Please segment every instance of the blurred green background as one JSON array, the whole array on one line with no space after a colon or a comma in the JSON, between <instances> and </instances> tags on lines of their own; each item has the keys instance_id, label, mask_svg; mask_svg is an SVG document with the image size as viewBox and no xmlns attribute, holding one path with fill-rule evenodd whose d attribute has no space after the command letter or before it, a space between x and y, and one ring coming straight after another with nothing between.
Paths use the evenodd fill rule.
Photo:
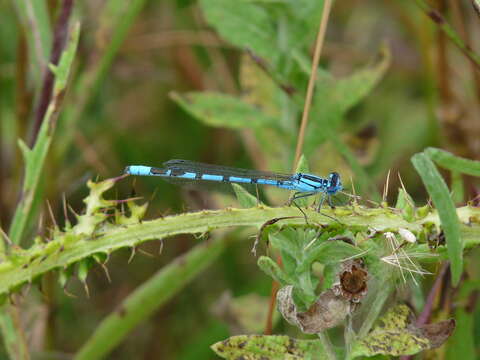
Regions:
<instances>
[{"instance_id":1,"label":"blurred green background","mask_svg":"<svg viewBox=\"0 0 480 360\"><path fill-rule=\"evenodd\" d=\"M21 246L29 246L35 233L47 234L52 223L46 200L51 204L53 216L59 224L65 223L62 196L75 211L82 211L82 199L87 193L85 180L119 176L126 165L139 164L157 166L174 157L224 165L287 172L292 172L301 107L289 103L288 91L278 90L291 84L298 99L303 100L308 76L296 68L310 60L323 2L278 0L238 1L262 9L263 21L236 11L223 11L219 1L170 0L158 1L90 1L74 2L70 21L81 21L80 42L67 92L40 184L44 200L38 205ZM341 173L350 192L353 185L361 195L378 201L390 170L390 203L396 198L400 173L406 188L419 204L427 200L425 190L408 159L427 146L437 146L472 159L480 159L480 127L478 117L480 94L479 72L413 1L337 1L332 8L321 59L321 70L310 121L305 152L312 172L323 176L333 169ZM65 291L52 279L43 279L43 291L33 288L21 301L25 303L22 319L31 348L38 359L66 358L80 348L98 324L126 296L159 269L200 241L185 235L166 240L160 256L158 241L143 245L129 264L130 250L114 252L108 264L111 284L100 265L88 274L90 298L86 297L82 283L71 278ZM235 296L253 293L269 296L272 282L258 269L250 252L252 232L236 231L211 235L246 239L232 243L217 262L137 329L108 357L114 359L216 359L209 345L230 336L228 325L212 313L212 306L227 289ZM39 30L53 28L66 1L25 1L23 5L4 0L0 4L0 226L8 230L20 194L24 168L17 138L29 144L35 133L35 119L45 68L44 63L52 35ZM153 178L124 179L110 197L125 198L134 194L150 201L147 218L210 207L236 206L236 199L206 192L185 190ZM208 111L192 117L185 92L208 91L239 97L278 120L280 131L270 124L258 129L253 123L225 127L226 119L211 127ZM469 1L432 1L466 43L478 49L480 20ZM262 71L263 60L248 55L248 49L237 45L253 25L260 35L270 30L276 37L270 46L287 48ZM324 83L345 85L333 96L356 99L342 111L327 102L333 87L321 87ZM465 194L455 194L459 204L477 196L478 187L473 179L464 178ZM271 205L281 205L287 200L288 194L273 191L266 194ZM281 323L275 332L294 331ZM45 16L31 23L31 12ZM331 118L324 113L341 112ZM331 129L325 124L337 121Z\"/></svg>"}]
</instances>

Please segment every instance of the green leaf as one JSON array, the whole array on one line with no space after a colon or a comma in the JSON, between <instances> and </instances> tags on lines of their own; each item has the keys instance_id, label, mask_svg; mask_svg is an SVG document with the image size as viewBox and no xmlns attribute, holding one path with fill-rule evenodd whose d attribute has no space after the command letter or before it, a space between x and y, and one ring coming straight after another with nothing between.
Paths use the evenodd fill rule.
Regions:
<instances>
[{"instance_id":1,"label":"green leaf","mask_svg":"<svg viewBox=\"0 0 480 360\"><path fill-rule=\"evenodd\" d=\"M248 54L244 54L241 58L239 73L239 79L241 90L239 96L241 100L262 112L262 114L276 119L276 123L275 127L264 127L254 132L257 143L262 144L262 156L271 169L282 169L285 165L285 158L290 157L291 145L293 138L292 134L296 133L296 125L292 120L295 116L297 110L292 100L278 84L286 80L279 79L278 72L273 73L275 70L267 71L258 64L257 59ZM264 192L268 199L275 197L271 194L274 190L267 187Z\"/></svg>"},{"instance_id":2,"label":"green leaf","mask_svg":"<svg viewBox=\"0 0 480 360\"><path fill-rule=\"evenodd\" d=\"M460 173L456 171L452 171L451 174L451 180L452 198L455 204L460 204L464 202L464 193L465 195L463 180L461 173Z\"/></svg>"},{"instance_id":3,"label":"green leaf","mask_svg":"<svg viewBox=\"0 0 480 360\"><path fill-rule=\"evenodd\" d=\"M391 62L391 55L389 47L385 46L380 49L377 61L363 69L355 71L352 75L340 79L335 82L334 94L332 95L337 107L344 113L357 104L370 94L374 88L379 82L388 68Z\"/></svg>"},{"instance_id":4,"label":"green leaf","mask_svg":"<svg viewBox=\"0 0 480 360\"><path fill-rule=\"evenodd\" d=\"M384 74L390 63L390 53L388 48L383 48L380 53L380 60L376 63L354 73L347 77L336 79L327 73L319 73L315 93L311 119L306 139L306 154L308 156L313 146L317 146L329 137L336 136L336 130L343 120L345 113L351 108L356 105L370 93Z\"/></svg>"},{"instance_id":5,"label":"green leaf","mask_svg":"<svg viewBox=\"0 0 480 360\"><path fill-rule=\"evenodd\" d=\"M224 39L242 49L250 50L256 58L275 80L279 84L286 85L286 88L296 88L303 91L311 66L308 52L317 31L323 7L323 0L319 1L305 0L268 1L202 0L200 4L207 20ZM303 97L294 94L295 101L301 103Z\"/></svg>"},{"instance_id":6,"label":"green leaf","mask_svg":"<svg viewBox=\"0 0 480 360\"><path fill-rule=\"evenodd\" d=\"M312 229L292 228L286 228L279 232L269 234L270 242L275 249L280 249L283 266L282 272L290 279L289 285L294 285L295 302L305 310L316 300L315 290L319 280L312 274L311 265L314 260L309 261L308 257L314 248L320 247L315 243L323 243L329 236L329 232L323 232L320 237L318 232Z\"/></svg>"},{"instance_id":7,"label":"green leaf","mask_svg":"<svg viewBox=\"0 0 480 360\"><path fill-rule=\"evenodd\" d=\"M302 247L299 243L299 239L302 235L300 230L296 231L293 229L286 228L284 231L276 232L269 234L269 240L271 244L274 248L279 250L283 253L287 254L294 260L301 258Z\"/></svg>"},{"instance_id":8,"label":"green leaf","mask_svg":"<svg viewBox=\"0 0 480 360\"><path fill-rule=\"evenodd\" d=\"M447 186L433 163L425 153L417 153L411 159L412 163L419 174L438 212L441 222L442 228L445 234L449 259L451 263L452 277L452 281L454 286L458 285L463 269L463 243L460 234L460 223L452 200Z\"/></svg>"},{"instance_id":9,"label":"green leaf","mask_svg":"<svg viewBox=\"0 0 480 360\"><path fill-rule=\"evenodd\" d=\"M241 62L239 72L239 79L242 91L241 98L247 103L258 108L262 109L262 111L270 116L281 119L281 102L286 101L286 96L283 91L280 90L277 85L272 79L270 75L265 72L249 55L243 55L241 58Z\"/></svg>"},{"instance_id":10,"label":"green leaf","mask_svg":"<svg viewBox=\"0 0 480 360\"><path fill-rule=\"evenodd\" d=\"M65 288L67 284L69 279L73 276L74 268L73 266L70 266L65 269L62 269L59 271L58 278L59 283L62 288Z\"/></svg>"},{"instance_id":11,"label":"green leaf","mask_svg":"<svg viewBox=\"0 0 480 360\"><path fill-rule=\"evenodd\" d=\"M412 355L424 350L438 347L446 341L453 331L455 327L455 320L449 320L434 324L425 325L420 327L414 326L414 316L410 309L405 305L398 305L390 310L378 320L377 324L369 334L365 337L356 341L353 346L350 356L351 359L361 356L373 356L379 354L397 356L408 355Z\"/></svg>"},{"instance_id":12,"label":"green leaf","mask_svg":"<svg viewBox=\"0 0 480 360\"><path fill-rule=\"evenodd\" d=\"M254 129L275 126L276 119L263 113L254 107L237 98L227 95L210 92L192 92L180 95L174 92L170 94L172 99L186 111L199 120L207 125L217 127L224 127L234 129L240 129L245 128Z\"/></svg>"},{"instance_id":13,"label":"green leaf","mask_svg":"<svg viewBox=\"0 0 480 360\"><path fill-rule=\"evenodd\" d=\"M55 76L55 81L54 85L53 96L59 96L60 93L65 90L69 76L76 52L77 46L79 40L80 34L80 23L76 22L71 30L70 38L65 49L61 55L57 66L55 66L55 70L52 70Z\"/></svg>"},{"instance_id":14,"label":"green leaf","mask_svg":"<svg viewBox=\"0 0 480 360\"><path fill-rule=\"evenodd\" d=\"M324 8L324 0L287 0L285 2L288 7L288 13L289 17L288 22L288 32L287 36L289 37L288 45L292 47L311 46L318 31L318 26L321 20L323 8Z\"/></svg>"},{"instance_id":15,"label":"green leaf","mask_svg":"<svg viewBox=\"0 0 480 360\"><path fill-rule=\"evenodd\" d=\"M59 67L54 79L54 86L55 92L49 104L41 125L35 144L31 150L22 142L18 142L25 159L25 173L22 191L22 197L16 209L10 229L9 236L13 243L18 244L20 241L26 228L27 222L33 209L32 205L39 198L38 188L44 165L53 137L53 133L63 98L59 93L64 92L78 42L80 30L80 26L77 22L70 30L70 35L65 49L62 53L61 58L62 63Z\"/></svg>"},{"instance_id":16,"label":"green leaf","mask_svg":"<svg viewBox=\"0 0 480 360\"><path fill-rule=\"evenodd\" d=\"M240 205L244 208L250 208L258 205L259 204L259 200L242 187L241 185L233 183L232 186L234 190L235 194Z\"/></svg>"},{"instance_id":17,"label":"green leaf","mask_svg":"<svg viewBox=\"0 0 480 360\"><path fill-rule=\"evenodd\" d=\"M309 164L307 159L304 154L302 154L299 160L296 168L296 172L299 173L309 173L310 171Z\"/></svg>"},{"instance_id":18,"label":"green leaf","mask_svg":"<svg viewBox=\"0 0 480 360\"><path fill-rule=\"evenodd\" d=\"M480 177L480 161L471 160L456 156L449 152L436 148L430 147L424 151L427 156L441 167L449 170L473 176Z\"/></svg>"},{"instance_id":19,"label":"green leaf","mask_svg":"<svg viewBox=\"0 0 480 360\"><path fill-rule=\"evenodd\" d=\"M21 151L23 158L24 161L26 162L29 157L29 155L31 152L31 150L25 143L22 139L18 139L17 143Z\"/></svg>"},{"instance_id":20,"label":"green leaf","mask_svg":"<svg viewBox=\"0 0 480 360\"><path fill-rule=\"evenodd\" d=\"M78 263L78 276L80 280L84 283L86 282L88 275L88 273L92 267L95 263L95 261L93 257L89 257L85 259L84 259Z\"/></svg>"},{"instance_id":21,"label":"green leaf","mask_svg":"<svg viewBox=\"0 0 480 360\"><path fill-rule=\"evenodd\" d=\"M293 283L293 280L270 258L266 256L261 256L258 260L257 264L260 268L263 271L272 278L283 286L289 285Z\"/></svg>"},{"instance_id":22,"label":"green leaf","mask_svg":"<svg viewBox=\"0 0 480 360\"><path fill-rule=\"evenodd\" d=\"M271 64L276 64L279 57L279 49L277 41L277 33L274 23L274 17L264 8L252 2L232 0L201 0L200 4L207 22L214 27L219 34L230 43L242 49L249 49L256 55L267 60Z\"/></svg>"},{"instance_id":23,"label":"green leaf","mask_svg":"<svg viewBox=\"0 0 480 360\"><path fill-rule=\"evenodd\" d=\"M343 114L342 110L335 100L335 79L329 74L319 72L311 111L310 120L305 136L305 140L304 153L307 157L311 155L312 151L327 140L336 136L336 129L343 119Z\"/></svg>"},{"instance_id":24,"label":"green leaf","mask_svg":"<svg viewBox=\"0 0 480 360\"><path fill-rule=\"evenodd\" d=\"M338 263L345 259L353 257L358 255L362 252L359 248L340 240L335 241L331 240L327 240L314 248L308 252L304 261L302 261L302 266L298 267L298 271L304 271L310 268L313 262L318 262L324 264Z\"/></svg>"},{"instance_id":25,"label":"green leaf","mask_svg":"<svg viewBox=\"0 0 480 360\"><path fill-rule=\"evenodd\" d=\"M326 359L326 355L323 348L318 340L300 340L291 338L287 336L273 335L241 335L231 337L226 340L213 344L211 348L219 356L225 359L274 360Z\"/></svg>"},{"instance_id":26,"label":"green leaf","mask_svg":"<svg viewBox=\"0 0 480 360\"><path fill-rule=\"evenodd\" d=\"M319 71L312 110L311 120L306 135L304 151L307 157L321 144L329 139L335 146L337 151L347 160L355 175L356 186L360 193L369 192L371 196L378 199L378 193L366 171L359 163L357 158L349 148L338 137L338 128L343 121L346 113L349 109L356 105L370 93L384 74L390 63L390 51L385 47L381 52L380 59L376 63L356 72L346 78L335 79L329 73Z\"/></svg>"},{"instance_id":27,"label":"green leaf","mask_svg":"<svg viewBox=\"0 0 480 360\"><path fill-rule=\"evenodd\" d=\"M395 207L396 208L403 211L402 212L403 218L407 220L407 221L411 221L414 219L415 213L415 204L411 196L407 193L405 189L401 188L399 188L396 202Z\"/></svg>"},{"instance_id":28,"label":"green leaf","mask_svg":"<svg viewBox=\"0 0 480 360\"><path fill-rule=\"evenodd\" d=\"M85 290L88 298L89 296L89 291L87 283L87 280L88 274L90 270L95 263L95 260L91 257L89 257L82 260L78 263L78 277L83 284L84 284Z\"/></svg>"}]
</instances>

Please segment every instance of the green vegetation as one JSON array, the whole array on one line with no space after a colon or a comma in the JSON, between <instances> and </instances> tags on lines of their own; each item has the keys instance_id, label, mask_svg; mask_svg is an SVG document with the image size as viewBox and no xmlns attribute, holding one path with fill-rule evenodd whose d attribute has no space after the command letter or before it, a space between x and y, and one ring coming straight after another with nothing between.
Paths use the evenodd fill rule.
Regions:
<instances>
[{"instance_id":1,"label":"green vegetation","mask_svg":"<svg viewBox=\"0 0 480 360\"><path fill-rule=\"evenodd\" d=\"M433 7L423 0L398 1L375 4L304 0L173 0L158 2L107 0L100 5L94 2L28 0L0 3L0 210L0 326L2 359L138 359L145 358L180 359L392 359L396 356L447 359L474 359L478 351L478 245L480 241L478 110L480 106L480 54L470 43L470 29L478 27L478 0L466 5L438 0ZM173 157L233 166L283 172L340 173L346 191L318 213L313 198L299 199L294 207L286 205L290 193L276 188L256 189L253 194L236 184L230 193L175 188L155 178L122 177L122 169L131 163L157 166Z\"/></svg>"}]
</instances>

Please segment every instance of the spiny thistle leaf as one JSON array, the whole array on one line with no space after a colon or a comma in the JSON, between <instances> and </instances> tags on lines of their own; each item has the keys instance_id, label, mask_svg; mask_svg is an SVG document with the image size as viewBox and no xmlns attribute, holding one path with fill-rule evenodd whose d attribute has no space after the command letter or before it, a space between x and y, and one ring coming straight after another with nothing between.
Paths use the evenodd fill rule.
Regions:
<instances>
[{"instance_id":1,"label":"spiny thistle leaf","mask_svg":"<svg viewBox=\"0 0 480 360\"><path fill-rule=\"evenodd\" d=\"M275 218L282 218L282 226L287 228L293 225L305 227L305 220L294 207L283 207L273 208L262 206L246 209L229 209L180 214L147 221L142 220L147 205L139 205L127 200L125 209L118 210L118 200L108 200L104 198L104 193L115 184L115 180L106 180L98 183L89 182L90 193L85 200L86 210L82 215L77 215L77 224L63 229L56 228L48 240L38 238L30 249L23 249L17 246L10 246L4 261L0 265L0 295L19 289L21 285L34 280L46 272L58 269L67 269L73 264L92 256L105 256L121 248L133 248L146 241L163 239L179 234L203 234L215 229L243 226L258 228ZM346 206L334 209L322 208L322 215L310 209L305 209L314 234L320 225L324 227L323 232L333 229L339 234L349 229L352 240L358 237L360 242L372 228L378 233L388 231L397 232L400 228L408 230L417 237L434 229L438 229L441 224L436 210L431 210L422 218L408 222L398 215L398 210L386 208L367 208L360 206L354 208ZM457 209L458 216L463 224L461 230L466 248L478 245L480 237L480 209L470 206ZM285 285L293 284L291 276L280 271L270 259L262 257L259 261L260 267ZM339 251L338 256L354 255L348 244L341 244L345 249ZM445 254L443 245L438 248L439 255ZM316 247L317 242L310 246L313 252ZM301 248L309 245L301 243ZM325 216L335 217L337 221ZM319 261L320 257L310 260Z\"/></svg>"},{"instance_id":2,"label":"spiny thistle leaf","mask_svg":"<svg viewBox=\"0 0 480 360\"><path fill-rule=\"evenodd\" d=\"M398 190L398 195L395 207L402 210L403 216L405 220L409 221L413 220L413 219L415 215L415 207L414 202L412 198L406 191L403 187Z\"/></svg>"}]
</instances>

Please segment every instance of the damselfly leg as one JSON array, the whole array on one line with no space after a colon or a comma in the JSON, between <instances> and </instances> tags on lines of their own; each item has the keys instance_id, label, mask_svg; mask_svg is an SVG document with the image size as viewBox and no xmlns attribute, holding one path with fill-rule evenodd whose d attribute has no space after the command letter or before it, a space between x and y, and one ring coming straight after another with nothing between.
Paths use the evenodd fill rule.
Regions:
<instances>
[{"instance_id":1,"label":"damselfly leg","mask_svg":"<svg viewBox=\"0 0 480 360\"><path fill-rule=\"evenodd\" d=\"M312 196L316 194L315 192L296 192L291 198L288 202L289 205L294 204L299 210L303 215L307 224L309 224L307 215L295 201L296 200L307 197Z\"/></svg>"}]
</instances>

